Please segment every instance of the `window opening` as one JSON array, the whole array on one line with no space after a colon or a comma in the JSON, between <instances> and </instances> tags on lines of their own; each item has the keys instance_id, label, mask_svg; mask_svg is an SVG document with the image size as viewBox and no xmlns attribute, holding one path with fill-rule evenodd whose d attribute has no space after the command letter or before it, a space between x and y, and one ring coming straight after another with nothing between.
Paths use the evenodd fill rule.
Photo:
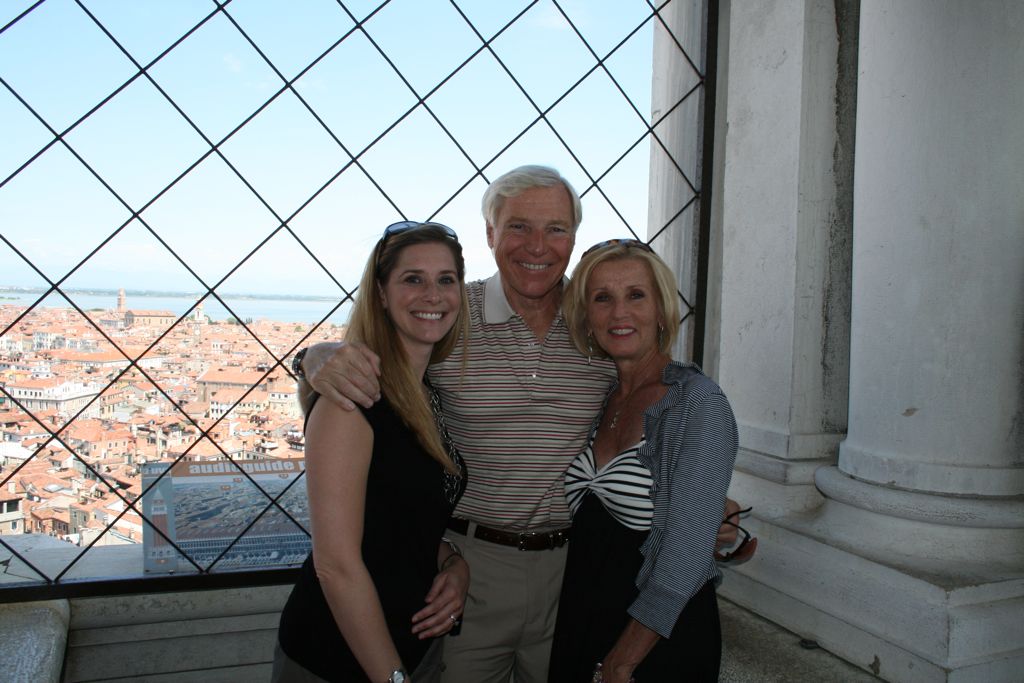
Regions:
<instances>
[{"instance_id":1,"label":"window opening","mask_svg":"<svg viewBox=\"0 0 1024 683\"><path fill-rule=\"evenodd\" d=\"M308 549L301 464L302 436L288 360L299 346L340 337L362 265L382 226L397 219L437 220L458 227L473 278L493 270L479 215L479 198L490 179L521 162L553 164L573 182L585 202L579 246L629 234L657 245L694 215L702 200L700 165L679 158L664 130L678 112L705 96L703 24L695 42L666 21L673 2L578 3L561 0L485 3L459 0L305 3L299 6L238 0L115 6L94 0L44 0L9 4L0 15L0 107L11 144L0 152L0 486L9 533L0 536L0 600L103 592L110 574L98 557L111 546L146 546L151 578L119 580L119 588L171 585L160 565L173 562L178 584L212 585L237 578L241 567L293 565ZM166 517L173 470L220 465L220 501L196 486L193 517L231 532L186 538L174 532ZM675 47L678 98L650 114L653 42L657 30ZM650 225L646 179L654 156L663 157L684 191L665 219ZM682 284L684 324L696 314L693 290ZM261 572L261 580L290 580L286 572ZM291 466L288 472L260 470L267 462ZM253 504L244 512L229 503L244 498ZM19 542L31 536L49 551Z\"/></svg>"}]
</instances>

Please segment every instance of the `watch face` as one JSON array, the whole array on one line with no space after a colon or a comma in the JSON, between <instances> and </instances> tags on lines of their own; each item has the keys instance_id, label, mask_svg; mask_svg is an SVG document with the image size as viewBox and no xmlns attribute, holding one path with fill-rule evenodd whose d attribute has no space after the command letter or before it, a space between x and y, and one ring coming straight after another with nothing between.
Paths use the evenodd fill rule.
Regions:
<instances>
[{"instance_id":1,"label":"watch face","mask_svg":"<svg viewBox=\"0 0 1024 683\"><path fill-rule=\"evenodd\" d=\"M306 351L305 347L295 354L293 358L291 367L293 374L300 378L304 378L304 374L302 370L302 361Z\"/></svg>"}]
</instances>

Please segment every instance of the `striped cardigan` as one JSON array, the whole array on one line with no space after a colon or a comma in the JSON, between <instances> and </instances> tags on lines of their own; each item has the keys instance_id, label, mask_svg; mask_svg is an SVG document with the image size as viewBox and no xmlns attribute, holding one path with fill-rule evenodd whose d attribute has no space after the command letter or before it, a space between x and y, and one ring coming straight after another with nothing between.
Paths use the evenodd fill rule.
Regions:
<instances>
[{"instance_id":1,"label":"striped cardigan","mask_svg":"<svg viewBox=\"0 0 1024 683\"><path fill-rule=\"evenodd\" d=\"M663 371L663 381L671 387L662 400L646 409L644 416L645 445L637 455L651 473L654 508L651 530L641 548L644 561L636 579L639 595L627 611L635 619L667 639L688 601L710 580L720 583L722 576L713 559L715 541L720 525L738 446L737 428L731 407L718 385L703 374L695 364L672 361Z\"/></svg>"}]
</instances>

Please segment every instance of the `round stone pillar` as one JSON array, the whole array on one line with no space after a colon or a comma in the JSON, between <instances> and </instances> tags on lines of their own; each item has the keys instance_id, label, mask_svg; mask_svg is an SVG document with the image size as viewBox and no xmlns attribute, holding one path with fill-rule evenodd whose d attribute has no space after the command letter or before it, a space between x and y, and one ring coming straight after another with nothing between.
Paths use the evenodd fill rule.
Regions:
<instances>
[{"instance_id":1,"label":"round stone pillar","mask_svg":"<svg viewBox=\"0 0 1024 683\"><path fill-rule=\"evenodd\" d=\"M1024 407L1022 403L1024 344L1024 116L1024 40L1024 9L1018 2L939 2L863 3L858 92L849 434L840 451L840 470L859 479L901 489L958 495L1011 496L1024 494Z\"/></svg>"},{"instance_id":2,"label":"round stone pillar","mask_svg":"<svg viewBox=\"0 0 1024 683\"><path fill-rule=\"evenodd\" d=\"M1024 138L1020 123L1024 105L1024 46L1019 32L1024 26L1024 6L1014 2L940 3L922 1L862 4L858 87L850 392L848 435L840 447L839 470L846 475L887 489L955 497L956 517L973 517L975 526L1002 526L991 499L1024 495L1024 373Z\"/></svg>"},{"instance_id":3,"label":"round stone pillar","mask_svg":"<svg viewBox=\"0 0 1024 683\"><path fill-rule=\"evenodd\" d=\"M839 448L838 467L822 467L814 477L827 502L805 530L866 562L856 582L857 601L885 607L848 618L865 634L896 647L876 658L882 677L892 680L1019 680L1024 642L1019 626L1024 607L1024 196L1024 136L1020 117L1024 109L1024 41L1024 6L1018 2L865 2L861 3L858 65L848 435Z\"/></svg>"}]
</instances>

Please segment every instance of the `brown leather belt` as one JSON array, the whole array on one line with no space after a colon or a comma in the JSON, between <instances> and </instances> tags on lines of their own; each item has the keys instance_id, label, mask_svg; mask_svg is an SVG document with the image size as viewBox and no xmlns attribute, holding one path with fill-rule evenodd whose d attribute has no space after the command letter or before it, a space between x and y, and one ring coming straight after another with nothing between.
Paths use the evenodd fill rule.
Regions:
<instances>
[{"instance_id":1,"label":"brown leather belt","mask_svg":"<svg viewBox=\"0 0 1024 683\"><path fill-rule=\"evenodd\" d=\"M497 544L513 547L523 551L549 550L564 546L569 538L569 528L538 532L515 532L490 528L474 523L473 537ZM470 522L466 519L451 517L448 521L447 528L460 534L468 536Z\"/></svg>"}]
</instances>

